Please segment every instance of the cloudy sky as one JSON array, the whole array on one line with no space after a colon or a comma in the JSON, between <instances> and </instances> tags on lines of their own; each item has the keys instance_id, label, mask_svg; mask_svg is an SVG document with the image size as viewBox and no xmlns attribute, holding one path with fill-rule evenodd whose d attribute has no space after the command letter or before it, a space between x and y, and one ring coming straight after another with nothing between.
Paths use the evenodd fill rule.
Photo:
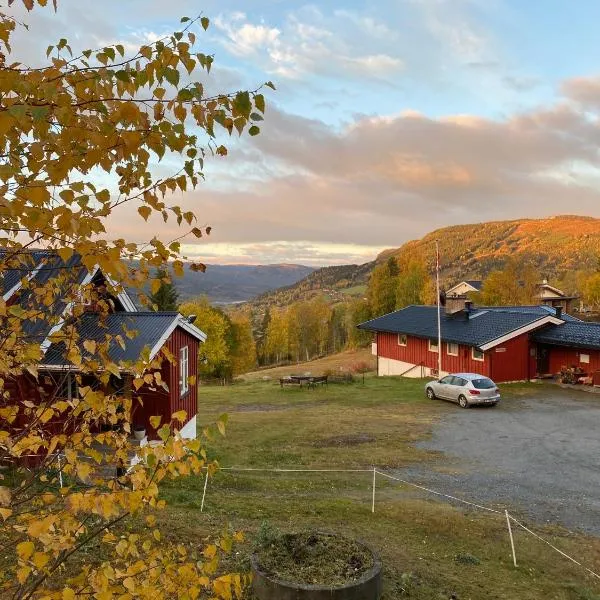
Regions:
<instances>
[{"instance_id":1,"label":"cloudy sky","mask_svg":"<svg viewBox=\"0 0 600 600\"><path fill-rule=\"evenodd\" d=\"M359 0L323 0L310 3L292 0L59 0L59 14L39 10L26 17L32 29L17 47L30 62L51 43L66 35L73 46L81 49L121 41L132 47L177 28L180 17L205 13L213 24L199 39L202 51L215 54L215 68L208 87L220 90L251 88L272 79L278 90L267 94L268 106L262 136L232 142L229 157L207 162L206 183L183 199L213 231L210 240L186 247L188 255L210 262L247 263L294 262L315 265L370 261L382 248L395 247L440 226L489 220L567 214L600 215L599 127L600 103L600 45L597 41L600 3L593 0ZM125 212L112 222L112 233L142 240L148 238L148 228Z\"/></svg>"}]
</instances>

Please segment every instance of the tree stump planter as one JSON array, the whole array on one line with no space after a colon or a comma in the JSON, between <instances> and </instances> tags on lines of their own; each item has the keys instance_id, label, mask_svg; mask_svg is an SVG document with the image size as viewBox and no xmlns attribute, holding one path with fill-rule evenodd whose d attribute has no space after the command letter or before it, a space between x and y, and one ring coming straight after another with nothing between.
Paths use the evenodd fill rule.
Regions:
<instances>
[{"instance_id":1,"label":"tree stump planter","mask_svg":"<svg viewBox=\"0 0 600 600\"><path fill-rule=\"evenodd\" d=\"M373 564L355 579L350 579L346 582L332 585L313 585L292 581L293 577L288 576L284 579L271 572L267 572L261 565L260 552L255 553L251 557L253 576L253 589L258 600L378 600L382 592L381 564L378 558L365 544L353 542L369 555ZM318 536L325 536L332 540L339 539L336 535L319 533Z\"/></svg>"}]
</instances>

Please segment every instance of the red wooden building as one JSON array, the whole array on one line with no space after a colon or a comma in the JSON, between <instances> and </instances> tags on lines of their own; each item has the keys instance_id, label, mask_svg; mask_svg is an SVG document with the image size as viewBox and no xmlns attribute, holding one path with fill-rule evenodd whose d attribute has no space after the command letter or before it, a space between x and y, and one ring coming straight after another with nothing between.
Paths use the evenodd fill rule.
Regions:
<instances>
[{"instance_id":1,"label":"red wooden building","mask_svg":"<svg viewBox=\"0 0 600 600\"><path fill-rule=\"evenodd\" d=\"M156 433L149 421L151 416L161 415L163 423L170 422L173 412L186 410L187 418L178 432L185 438L196 438L197 388L196 380L200 345L207 336L188 319L176 312L140 311L127 291L113 287L97 267L90 271L83 266L77 255L65 262L57 255L41 251L31 253L31 268L5 271L0 290L7 305L18 304L29 310L34 306L36 296L31 291L51 284L53 279L62 278L60 287L65 289L65 297L56 299L51 308L40 307L41 318L22 323L23 334L40 344L43 355L37 367L37 380L27 372L6 382L6 390L25 399L64 398L70 400L78 397L77 382L93 388L102 385L92 371L84 374L67 358L67 341L60 339L60 332L67 322L75 324L79 349L83 358L88 364L98 359L92 346L85 347L84 341L94 341L96 349L107 344L107 356L119 369L111 376L108 391L117 395L128 395L135 400L131 426L145 429L148 439L156 438ZM138 390L133 389L132 380L144 373L134 372L134 365L143 357L146 364L163 357L160 368L162 385L146 384Z\"/></svg>"},{"instance_id":2,"label":"red wooden building","mask_svg":"<svg viewBox=\"0 0 600 600\"><path fill-rule=\"evenodd\" d=\"M442 376L451 372L473 372L488 376L497 382L523 381L560 372L561 368L575 366L590 374L600 369L600 324L584 322L563 313L560 309L546 306L510 307L488 307L474 308L468 301L461 311L441 315L442 373L438 373L438 349L437 308L433 306L411 306L361 324L359 328L375 332L373 352L377 357L379 375L401 375L409 377Z\"/></svg>"}]
</instances>

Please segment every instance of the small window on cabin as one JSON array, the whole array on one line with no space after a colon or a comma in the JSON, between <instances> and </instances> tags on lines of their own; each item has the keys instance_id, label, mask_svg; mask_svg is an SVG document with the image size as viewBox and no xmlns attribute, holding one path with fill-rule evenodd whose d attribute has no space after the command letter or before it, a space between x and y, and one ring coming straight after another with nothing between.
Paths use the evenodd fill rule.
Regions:
<instances>
[{"instance_id":1,"label":"small window on cabin","mask_svg":"<svg viewBox=\"0 0 600 600\"><path fill-rule=\"evenodd\" d=\"M476 348L472 348L472 356L473 360L484 362L484 352Z\"/></svg>"},{"instance_id":2,"label":"small window on cabin","mask_svg":"<svg viewBox=\"0 0 600 600\"><path fill-rule=\"evenodd\" d=\"M398 345L401 346L407 346L407 335L405 334L398 334Z\"/></svg>"},{"instance_id":3,"label":"small window on cabin","mask_svg":"<svg viewBox=\"0 0 600 600\"><path fill-rule=\"evenodd\" d=\"M585 354L581 353L579 359L580 357L580 362L583 363L589 364L590 360L590 358L589 354Z\"/></svg>"},{"instance_id":4,"label":"small window on cabin","mask_svg":"<svg viewBox=\"0 0 600 600\"><path fill-rule=\"evenodd\" d=\"M181 396L188 392L189 388L189 382L188 384L189 374L188 351L188 347L186 346L181 348L179 352L179 384L180 396Z\"/></svg>"},{"instance_id":5,"label":"small window on cabin","mask_svg":"<svg viewBox=\"0 0 600 600\"><path fill-rule=\"evenodd\" d=\"M458 344L454 343L448 343L447 346L447 354L453 356L458 356L459 350Z\"/></svg>"},{"instance_id":6,"label":"small window on cabin","mask_svg":"<svg viewBox=\"0 0 600 600\"><path fill-rule=\"evenodd\" d=\"M430 340L429 341L429 345L428 347L430 352L438 352L438 344L436 341Z\"/></svg>"},{"instance_id":7,"label":"small window on cabin","mask_svg":"<svg viewBox=\"0 0 600 600\"><path fill-rule=\"evenodd\" d=\"M72 400L78 397L78 388L75 375L67 372L59 375L55 378L56 386L55 398Z\"/></svg>"}]
</instances>

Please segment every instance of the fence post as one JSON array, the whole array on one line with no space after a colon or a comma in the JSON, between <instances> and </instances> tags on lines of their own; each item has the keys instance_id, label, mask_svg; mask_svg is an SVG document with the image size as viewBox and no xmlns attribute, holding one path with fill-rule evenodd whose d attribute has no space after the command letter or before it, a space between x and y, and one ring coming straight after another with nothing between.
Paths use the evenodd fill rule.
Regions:
<instances>
[{"instance_id":1,"label":"fence post","mask_svg":"<svg viewBox=\"0 0 600 600\"><path fill-rule=\"evenodd\" d=\"M508 511L505 508L505 513L507 524L508 530L511 546L513 561L514 567L517 567L516 555L515 550L513 535Z\"/></svg>"},{"instance_id":2,"label":"fence post","mask_svg":"<svg viewBox=\"0 0 600 600\"><path fill-rule=\"evenodd\" d=\"M207 468L202 498L201 505L201 514L203 511L204 505L207 488L209 473Z\"/></svg>"},{"instance_id":3,"label":"fence post","mask_svg":"<svg viewBox=\"0 0 600 600\"><path fill-rule=\"evenodd\" d=\"M375 511L375 500L376 480L376 469L377 468L373 467L373 471L372 492L372 513L376 512Z\"/></svg>"},{"instance_id":4,"label":"fence post","mask_svg":"<svg viewBox=\"0 0 600 600\"><path fill-rule=\"evenodd\" d=\"M57 455L57 460L59 475L59 483L61 490L63 487L62 464L61 457L61 455L60 451Z\"/></svg>"}]
</instances>

